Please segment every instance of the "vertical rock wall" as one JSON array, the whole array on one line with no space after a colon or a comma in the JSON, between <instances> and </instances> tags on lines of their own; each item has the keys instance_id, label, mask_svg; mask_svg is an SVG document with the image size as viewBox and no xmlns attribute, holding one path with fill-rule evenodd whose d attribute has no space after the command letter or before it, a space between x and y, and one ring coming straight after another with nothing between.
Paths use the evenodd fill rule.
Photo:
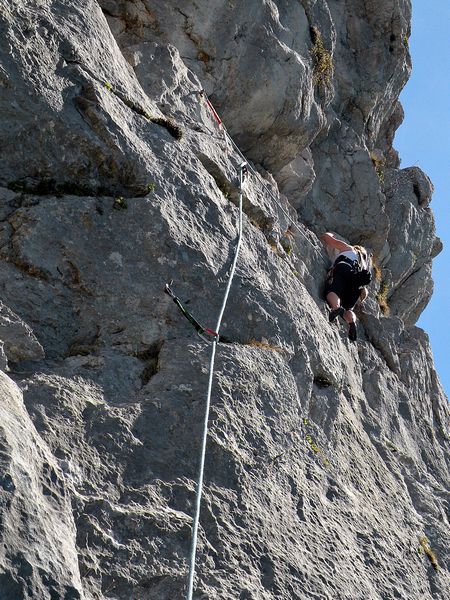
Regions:
<instances>
[{"instance_id":1,"label":"vertical rock wall","mask_svg":"<svg viewBox=\"0 0 450 600\"><path fill-rule=\"evenodd\" d=\"M449 586L448 513L449 407L434 369L427 335L414 324L432 294L431 260L441 250L429 205L433 185L419 168L401 169L391 141L403 115L397 98L411 71L408 49L411 9L409 0L279 0L158 2L151 0L0 0L0 106L0 355L2 400L0 434L0 600L170 600L184 596L210 347L200 339L162 290L168 279L201 322L214 327L232 258L236 236L239 154L226 139L199 91L208 93L229 131L254 168L244 188L244 241L222 331L233 343L219 345L213 391L194 597L198 600L393 600L444 600ZM321 293L328 260L316 236L328 229L373 249L380 274L359 312L358 342L351 345L341 324L329 324Z\"/></svg>"}]
</instances>

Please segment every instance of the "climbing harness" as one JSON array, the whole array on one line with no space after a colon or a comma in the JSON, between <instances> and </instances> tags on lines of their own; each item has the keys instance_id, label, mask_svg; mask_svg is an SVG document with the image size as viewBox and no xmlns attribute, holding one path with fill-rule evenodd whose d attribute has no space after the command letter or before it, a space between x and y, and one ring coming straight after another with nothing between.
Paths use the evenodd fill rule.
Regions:
<instances>
[{"instance_id":1,"label":"climbing harness","mask_svg":"<svg viewBox=\"0 0 450 600\"><path fill-rule=\"evenodd\" d=\"M370 284L372 280L372 273L370 259L363 259L360 252L357 252L358 256L358 260L354 260L348 257L340 255L337 258L332 268L332 269L340 264L344 264L348 265L357 286L360 288Z\"/></svg>"},{"instance_id":2,"label":"climbing harness","mask_svg":"<svg viewBox=\"0 0 450 600\"><path fill-rule=\"evenodd\" d=\"M173 280L168 283L166 282L164 292L169 295L185 317L193 326L199 336L206 342L211 343L212 339L219 337L218 333L211 329L203 327L194 317L187 309L173 291L171 287L173 282Z\"/></svg>"},{"instance_id":3,"label":"climbing harness","mask_svg":"<svg viewBox=\"0 0 450 600\"><path fill-rule=\"evenodd\" d=\"M239 209L238 234L234 257L227 284L215 331L215 335L213 339L209 370L209 376L204 419L198 482L197 485L195 507L195 513L193 521L192 538L189 565L188 583L186 596L186 600L192 600L195 569L195 563L197 543L200 509L203 486L204 470L209 417L216 350L220 335L219 333L223 316L226 306L235 271L242 239L243 219L243 186L248 173L248 165L246 161L239 165Z\"/></svg>"}]
</instances>

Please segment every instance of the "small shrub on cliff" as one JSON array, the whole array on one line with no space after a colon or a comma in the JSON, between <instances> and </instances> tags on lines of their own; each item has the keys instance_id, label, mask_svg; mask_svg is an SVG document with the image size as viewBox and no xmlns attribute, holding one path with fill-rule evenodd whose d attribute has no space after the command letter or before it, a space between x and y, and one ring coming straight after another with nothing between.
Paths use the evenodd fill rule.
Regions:
<instances>
[{"instance_id":1,"label":"small shrub on cliff","mask_svg":"<svg viewBox=\"0 0 450 600\"><path fill-rule=\"evenodd\" d=\"M314 454L318 454L321 453L321 450L312 437L309 433L306 433L305 438L306 441L309 445ZM324 456L322 460L323 465L326 466L330 464L330 462L326 456ZM309 421L307 418L303 418L303 425L306 427L310 426L309 425Z\"/></svg>"},{"instance_id":2,"label":"small shrub on cliff","mask_svg":"<svg viewBox=\"0 0 450 600\"><path fill-rule=\"evenodd\" d=\"M293 247L292 243L288 240L282 238L280 241L282 247L288 256L289 257L291 257L293 252Z\"/></svg>"},{"instance_id":3,"label":"small shrub on cliff","mask_svg":"<svg viewBox=\"0 0 450 600\"><path fill-rule=\"evenodd\" d=\"M176 122L171 119L163 117L155 117L150 114L142 104L139 104L121 92L114 90L108 82L104 82L104 87L110 91L122 101L127 106L136 113L151 122L163 127L178 141L182 138L182 129Z\"/></svg>"},{"instance_id":4,"label":"small shrub on cliff","mask_svg":"<svg viewBox=\"0 0 450 600\"><path fill-rule=\"evenodd\" d=\"M313 45L311 52L314 62L314 84L321 84L327 88L331 87L331 81L334 70L332 55L324 46L322 36L318 28L316 27L311 27L310 31Z\"/></svg>"},{"instance_id":5,"label":"small shrub on cliff","mask_svg":"<svg viewBox=\"0 0 450 600\"><path fill-rule=\"evenodd\" d=\"M376 258L372 258L372 264L375 281L379 283L379 288L377 293L375 297L379 305L382 312L385 316L389 316L390 312L390 309L388 305L389 284L385 281L382 280L382 270Z\"/></svg>"},{"instance_id":6,"label":"small shrub on cliff","mask_svg":"<svg viewBox=\"0 0 450 600\"><path fill-rule=\"evenodd\" d=\"M150 120L154 123L160 126L165 128L175 139L179 141L182 137L182 130L180 126L171 119L166 118L154 117L150 117Z\"/></svg>"},{"instance_id":7,"label":"small shrub on cliff","mask_svg":"<svg viewBox=\"0 0 450 600\"><path fill-rule=\"evenodd\" d=\"M249 346L262 349L265 350L275 351L281 353L283 353L283 349L281 347L272 345L269 343L265 341L259 341L254 339L252 339L247 342Z\"/></svg>"},{"instance_id":8,"label":"small shrub on cliff","mask_svg":"<svg viewBox=\"0 0 450 600\"><path fill-rule=\"evenodd\" d=\"M148 120L152 120L152 118L150 114L141 104L133 104L132 109L138 114L144 117Z\"/></svg>"},{"instance_id":9,"label":"small shrub on cliff","mask_svg":"<svg viewBox=\"0 0 450 600\"><path fill-rule=\"evenodd\" d=\"M291 257L293 253L294 249L294 234L291 226L290 225L280 238L280 243L282 247L288 256Z\"/></svg>"},{"instance_id":10,"label":"small shrub on cliff","mask_svg":"<svg viewBox=\"0 0 450 600\"><path fill-rule=\"evenodd\" d=\"M377 176L381 184L385 183L384 182L384 176L385 160L383 156L376 152L371 152L370 157L374 166Z\"/></svg>"},{"instance_id":11,"label":"small shrub on cliff","mask_svg":"<svg viewBox=\"0 0 450 600\"><path fill-rule=\"evenodd\" d=\"M314 378L314 384L318 386L320 388L326 388L332 386L333 386L333 384L332 380L325 375L316 375Z\"/></svg>"},{"instance_id":12,"label":"small shrub on cliff","mask_svg":"<svg viewBox=\"0 0 450 600\"><path fill-rule=\"evenodd\" d=\"M380 266L375 258L373 258L372 261L372 265L375 279L377 282L381 282L382 276L382 270Z\"/></svg>"},{"instance_id":13,"label":"small shrub on cliff","mask_svg":"<svg viewBox=\"0 0 450 600\"><path fill-rule=\"evenodd\" d=\"M25 183L19 180L15 180L8 183L7 186L8 189L15 192L22 192L26 191Z\"/></svg>"},{"instance_id":14,"label":"small shrub on cliff","mask_svg":"<svg viewBox=\"0 0 450 600\"><path fill-rule=\"evenodd\" d=\"M428 538L425 536L420 536L419 539L419 554L425 553L432 565L435 571L439 571L440 568L435 554L432 550Z\"/></svg>"},{"instance_id":15,"label":"small shrub on cliff","mask_svg":"<svg viewBox=\"0 0 450 600\"><path fill-rule=\"evenodd\" d=\"M118 197L114 199L113 208L117 210L124 210L128 208L128 206L124 198L122 197Z\"/></svg>"},{"instance_id":16,"label":"small shrub on cliff","mask_svg":"<svg viewBox=\"0 0 450 600\"><path fill-rule=\"evenodd\" d=\"M385 316L389 316L390 310L388 303L389 284L386 282L382 282L380 286L379 290L376 295L376 299L379 305L382 312Z\"/></svg>"},{"instance_id":17,"label":"small shrub on cliff","mask_svg":"<svg viewBox=\"0 0 450 600\"><path fill-rule=\"evenodd\" d=\"M278 245L274 240L270 239L267 240L269 246L273 252L277 255L279 255L279 250Z\"/></svg>"},{"instance_id":18,"label":"small shrub on cliff","mask_svg":"<svg viewBox=\"0 0 450 600\"><path fill-rule=\"evenodd\" d=\"M309 434L308 433L305 437L306 440L315 454L319 453L320 452L320 448L317 446L313 440L311 435Z\"/></svg>"}]
</instances>

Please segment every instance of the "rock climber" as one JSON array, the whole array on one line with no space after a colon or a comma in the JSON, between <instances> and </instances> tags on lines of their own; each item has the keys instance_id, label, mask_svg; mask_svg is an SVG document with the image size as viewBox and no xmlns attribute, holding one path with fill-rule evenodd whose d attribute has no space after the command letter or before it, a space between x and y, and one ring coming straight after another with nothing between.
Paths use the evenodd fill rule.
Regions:
<instances>
[{"instance_id":1,"label":"rock climber","mask_svg":"<svg viewBox=\"0 0 450 600\"><path fill-rule=\"evenodd\" d=\"M325 286L324 295L330 308L329 321L333 322L339 315L349 324L348 336L351 341L357 340L356 316L353 309L358 300L362 302L366 299L368 292L366 286L371 281L371 257L364 247L357 245L353 246L334 237L332 233L326 232L320 238L324 244L330 256L336 256L333 265L328 274Z\"/></svg>"}]
</instances>

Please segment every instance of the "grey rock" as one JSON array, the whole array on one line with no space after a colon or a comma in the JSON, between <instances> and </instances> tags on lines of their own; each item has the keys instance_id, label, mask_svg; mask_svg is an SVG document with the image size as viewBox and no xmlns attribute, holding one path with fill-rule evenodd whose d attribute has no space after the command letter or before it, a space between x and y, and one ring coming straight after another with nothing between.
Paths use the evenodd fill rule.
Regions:
<instances>
[{"instance_id":1,"label":"grey rock","mask_svg":"<svg viewBox=\"0 0 450 600\"><path fill-rule=\"evenodd\" d=\"M418 167L411 167L403 170L407 173L413 188L413 191L417 199L418 205L424 208L429 206L434 189L434 187L428 176Z\"/></svg>"},{"instance_id":2,"label":"grey rock","mask_svg":"<svg viewBox=\"0 0 450 600\"><path fill-rule=\"evenodd\" d=\"M201 78L204 88L212 97L236 141L253 160L272 170L276 170L291 161L297 153L307 147L326 121L320 101L315 96L312 74L313 62L310 52L312 44L308 27L312 25L301 3L237 3L209 2L205 4L192 2L151 4L146 2L127 10L122 10L122 3L114 0L102 0L101 4L107 15L124 55L130 57L134 67L137 55L144 59L151 48L148 43L164 37L177 48L188 68ZM150 96L154 93L148 86L152 77L145 68L145 62L139 58L138 76L144 73L143 85ZM332 28L328 9L323 9L323 19L328 18L325 41L332 47ZM137 18L140 37L138 48L132 27L126 25ZM161 103L167 95L166 90L159 99Z\"/></svg>"},{"instance_id":3,"label":"grey rock","mask_svg":"<svg viewBox=\"0 0 450 600\"><path fill-rule=\"evenodd\" d=\"M386 207L391 224L388 240L390 252L390 258L385 264L391 275L390 284L390 304L394 312L400 316L409 324L415 323L431 297L433 287L431 275L431 259L438 254L442 246L440 240L436 238L433 214L427 207L432 191L432 184L419 168L414 167L406 170L386 170L384 186L386 199Z\"/></svg>"},{"instance_id":4,"label":"grey rock","mask_svg":"<svg viewBox=\"0 0 450 600\"><path fill-rule=\"evenodd\" d=\"M36 13L28 10L26 2L15 3L7 2L1 23L1 35L6 41L1 62L9 76L2 90L1 109L8 126L2 133L0 181L16 189L41 193L56 192L83 195L100 193L105 190L112 194L143 194L150 180L147 165L152 163L152 152L148 143L162 128L141 114L145 111L154 119L164 117L144 93L114 41L97 2L90 0L68 5L63 2L45 0ZM141 132L147 143L126 134L131 128ZM161 142L172 143L173 138L167 131ZM16 147L20 147L21 153L10 151Z\"/></svg>"},{"instance_id":5,"label":"grey rock","mask_svg":"<svg viewBox=\"0 0 450 600\"><path fill-rule=\"evenodd\" d=\"M344 5L340 3L329 3L332 21L340 24L336 40L335 59L336 90L333 107L356 132L365 134L369 145L376 140L386 120L390 118L398 94L408 79L412 67L408 49L408 40L410 32L411 3L407 0L385 0L382 12L379 3L371 1L362 3L357 0L351 0Z\"/></svg>"},{"instance_id":6,"label":"grey rock","mask_svg":"<svg viewBox=\"0 0 450 600\"><path fill-rule=\"evenodd\" d=\"M8 369L8 360L4 350L4 344L1 340L0 343L0 370L5 371L9 370Z\"/></svg>"},{"instance_id":7,"label":"grey rock","mask_svg":"<svg viewBox=\"0 0 450 600\"><path fill-rule=\"evenodd\" d=\"M1 454L0 492L2 508L1 532L3 541L1 555L2 567L1 580L1 597L6 599L21 598L46 598L50 592L55 598L81 599L85 597L83 593L75 546L76 534L70 502L63 476L53 455L36 430L24 406L21 392L10 378L0 371L0 385L2 400L0 405L1 423L0 432Z\"/></svg>"},{"instance_id":8,"label":"grey rock","mask_svg":"<svg viewBox=\"0 0 450 600\"><path fill-rule=\"evenodd\" d=\"M299 205L299 213L304 221L318 233L326 229L335 230L353 243L361 243L372 248L378 254L384 246L390 225L386 210L385 201L373 163L368 150L352 129L340 121L336 119L324 138L317 140L313 153L314 164L321 164L320 172L315 168L316 178L311 190Z\"/></svg>"},{"instance_id":9,"label":"grey rock","mask_svg":"<svg viewBox=\"0 0 450 600\"><path fill-rule=\"evenodd\" d=\"M385 166L389 168L398 168L400 165L400 159L396 150L392 146L396 131L403 121L404 117L404 113L403 108L400 102L396 102L393 107L391 115L387 116L379 131L377 140L375 146L381 149Z\"/></svg>"},{"instance_id":10,"label":"grey rock","mask_svg":"<svg viewBox=\"0 0 450 600\"><path fill-rule=\"evenodd\" d=\"M45 354L43 349L30 327L24 322L11 310L0 301L0 339L3 343L4 352L9 360L13 362L18 362L22 360L39 360L43 358Z\"/></svg>"},{"instance_id":11,"label":"grey rock","mask_svg":"<svg viewBox=\"0 0 450 600\"><path fill-rule=\"evenodd\" d=\"M414 271L402 282L402 286L393 292L389 299L389 304L393 312L401 316L404 322L408 325L413 325L426 307L432 295L434 286L432 278L431 267L431 263L428 263Z\"/></svg>"},{"instance_id":12,"label":"grey rock","mask_svg":"<svg viewBox=\"0 0 450 600\"><path fill-rule=\"evenodd\" d=\"M192 2L26 0L5 2L0 22L3 45L0 54L0 154L0 296L16 326L11 342L23 341L7 376L2 374L0 508L3 546L0 552L0 593L5 599L170 600L184 596L211 349L163 291L172 278L174 291L203 325L215 328L237 238L240 154L223 133L200 91L203 87L248 160L250 173L243 190L244 236L221 332L231 342L218 344L212 393L194 597L212 600L361 599L445 600L449 566L447 506L450 412L433 363L427 335L413 325L431 294L431 261L440 249L428 203L433 190L427 176L415 168L401 170L391 141L402 114L397 99L411 67L405 39L410 29L410 4L406 0L360 1ZM376 252L383 280L371 283L369 299L358 307L358 342L351 344L343 320L330 324L322 296L323 280L331 260L316 237L326 229ZM314 73L314 26L320 34L325 55L334 65L327 84ZM424 535L437 557L439 572L417 548ZM375 297L388 282L391 316L384 315Z\"/></svg>"},{"instance_id":13,"label":"grey rock","mask_svg":"<svg viewBox=\"0 0 450 600\"><path fill-rule=\"evenodd\" d=\"M359 315L367 338L377 351L381 354L390 370L400 376L401 374L398 341L402 334L404 329L404 322L398 317L382 319L383 326L380 328L380 314L372 313L361 311Z\"/></svg>"},{"instance_id":14,"label":"grey rock","mask_svg":"<svg viewBox=\"0 0 450 600\"><path fill-rule=\"evenodd\" d=\"M277 174L277 181L280 191L291 199L292 205L297 208L296 203L309 192L314 182L315 177L314 166L311 153L308 148L305 151L287 165L282 168Z\"/></svg>"}]
</instances>

